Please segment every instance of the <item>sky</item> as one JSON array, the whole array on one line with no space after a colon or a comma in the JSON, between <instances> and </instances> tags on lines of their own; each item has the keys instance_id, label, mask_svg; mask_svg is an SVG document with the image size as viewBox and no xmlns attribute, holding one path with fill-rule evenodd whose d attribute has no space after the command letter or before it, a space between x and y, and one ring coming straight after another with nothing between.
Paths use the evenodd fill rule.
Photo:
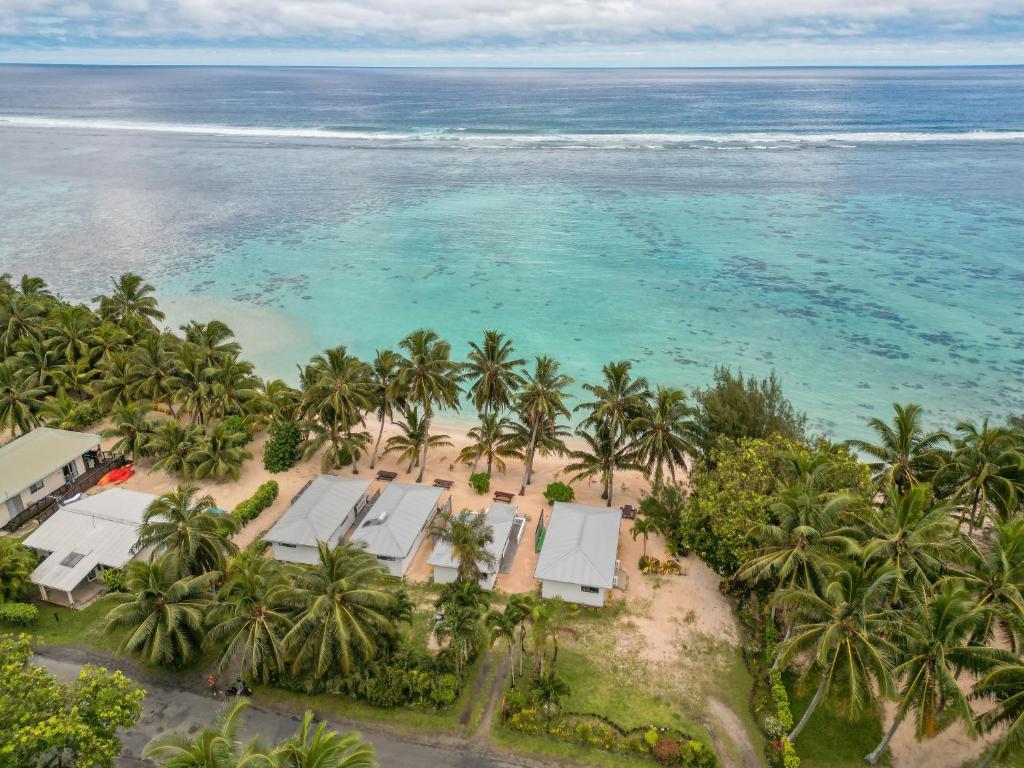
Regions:
<instances>
[{"instance_id":1,"label":"sky","mask_svg":"<svg viewBox=\"0 0 1024 768\"><path fill-rule=\"evenodd\" d=\"M0 62L101 64L105 63L402 66L705 66L1024 64L1024 0L0 0Z\"/></svg>"}]
</instances>

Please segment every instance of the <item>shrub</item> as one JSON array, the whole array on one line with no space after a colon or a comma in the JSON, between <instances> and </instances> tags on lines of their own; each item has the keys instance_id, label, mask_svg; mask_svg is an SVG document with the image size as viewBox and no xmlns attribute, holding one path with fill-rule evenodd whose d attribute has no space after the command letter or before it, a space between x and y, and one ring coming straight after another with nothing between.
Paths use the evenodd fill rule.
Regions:
<instances>
[{"instance_id":1,"label":"shrub","mask_svg":"<svg viewBox=\"0 0 1024 768\"><path fill-rule=\"evenodd\" d=\"M561 482L556 481L549 484L546 488L543 495L550 504L557 502L570 502L574 500L575 496L574 491L571 486Z\"/></svg>"},{"instance_id":2,"label":"shrub","mask_svg":"<svg viewBox=\"0 0 1024 768\"><path fill-rule=\"evenodd\" d=\"M93 401L85 401L78 405L74 412L73 421L77 430L83 430L92 425L98 422L102 419L102 414L98 406Z\"/></svg>"},{"instance_id":3,"label":"shrub","mask_svg":"<svg viewBox=\"0 0 1024 768\"><path fill-rule=\"evenodd\" d=\"M445 673L434 676L431 681L430 690L430 700L437 708L441 708L449 706L455 702L457 695L458 678L453 673Z\"/></svg>"},{"instance_id":4,"label":"shrub","mask_svg":"<svg viewBox=\"0 0 1024 768\"><path fill-rule=\"evenodd\" d=\"M715 768L718 762L716 757L712 750L702 743L695 740L689 740L681 745L681 751L680 764L689 768Z\"/></svg>"},{"instance_id":5,"label":"shrub","mask_svg":"<svg viewBox=\"0 0 1024 768\"><path fill-rule=\"evenodd\" d=\"M469 484L477 493L482 495L487 493L490 488L490 483L491 479L489 474L485 473L473 473L469 479Z\"/></svg>"},{"instance_id":6,"label":"shrub","mask_svg":"<svg viewBox=\"0 0 1024 768\"><path fill-rule=\"evenodd\" d=\"M674 765L680 762L682 755L682 751L678 741L668 738L659 738L652 749L652 753L655 759L660 763L664 765Z\"/></svg>"},{"instance_id":7,"label":"shrub","mask_svg":"<svg viewBox=\"0 0 1024 768\"><path fill-rule=\"evenodd\" d=\"M242 435L244 438L244 444L250 443L253 439L252 429L246 421L243 416L235 414L224 418L222 422L226 430Z\"/></svg>"},{"instance_id":8,"label":"shrub","mask_svg":"<svg viewBox=\"0 0 1024 768\"><path fill-rule=\"evenodd\" d=\"M243 524L255 518L275 501L278 495L279 489L278 483L274 480L270 480L260 486L250 498L238 504L232 511L232 515L239 519Z\"/></svg>"},{"instance_id":9,"label":"shrub","mask_svg":"<svg viewBox=\"0 0 1024 768\"><path fill-rule=\"evenodd\" d=\"M381 708L394 708L407 702L407 687L408 675L404 670L386 665L379 665L375 671L373 676L367 683L365 695L367 702L373 706Z\"/></svg>"},{"instance_id":10,"label":"shrub","mask_svg":"<svg viewBox=\"0 0 1024 768\"><path fill-rule=\"evenodd\" d=\"M102 580L110 592L126 592L126 577L124 571L119 568L107 568L102 571Z\"/></svg>"},{"instance_id":11,"label":"shrub","mask_svg":"<svg viewBox=\"0 0 1024 768\"><path fill-rule=\"evenodd\" d=\"M782 743L782 760L783 768L799 768L800 764L800 759L796 752L795 748L788 738L783 736L781 741Z\"/></svg>"},{"instance_id":12,"label":"shrub","mask_svg":"<svg viewBox=\"0 0 1024 768\"><path fill-rule=\"evenodd\" d=\"M652 727L644 733L644 741L649 749L652 751L657 744L660 737L656 729Z\"/></svg>"},{"instance_id":13,"label":"shrub","mask_svg":"<svg viewBox=\"0 0 1024 768\"><path fill-rule=\"evenodd\" d=\"M34 605L24 603L12 602L0 603L0 620L7 623L22 626L26 626L32 624L38 619L39 613L38 608Z\"/></svg>"},{"instance_id":14,"label":"shrub","mask_svg":"<svg viewBox=\"0 0 1024 768\"><path fill-rule=\"evenodd\" d=\"M269 428L269 439L265 447L263 461L265 469L273 473L286 471L295 465L298 454L298 446L301 440L301 435L297 425L293 420L274 421Z\"/></svg>"},{"instance_id":15,"label":"shrub","mask_svg":"<svg viewBox=\"0 0 1024 768\"><path fill-rule=\"evenodd\" d=\"M787 733L793 726L793 716L791 710L788 694L779 670L772 668L769 673L772 696L775 706L778 719L783 728Z\"/></svg>"},{"instance_id":16,"label":"shrub","mask_svg":"<svg viewBox=\"0 0 1024 768\"><path fill-rule=\"evenodd\" d=\"M506 716L509 716L522 710L528 706L530 702L528 695L521 690L517 689L508 689L505 695L505 708Z\"/></svg>"},{"instance_id":17,"label":"shrub","mask_svg":"<svg viewBox=\"0 0 1024 768\"><path fill-rule=\"evenodd\" d=\"M526 708L521 710L510 717L508 721L509 727L524 733L535 734L541 731L537 710L530 708Z\"/></svg>"}]
</instances>

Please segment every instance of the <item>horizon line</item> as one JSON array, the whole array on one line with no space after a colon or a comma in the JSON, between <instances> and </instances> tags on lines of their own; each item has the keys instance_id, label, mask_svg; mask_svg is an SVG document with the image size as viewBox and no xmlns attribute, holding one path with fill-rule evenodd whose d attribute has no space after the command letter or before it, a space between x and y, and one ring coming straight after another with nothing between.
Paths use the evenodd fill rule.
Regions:
<instances>
[{"instance_id":1,"label":"horizon line","mask_svg":"<svg viewBox=\"0 0 1024 768\"><path fill-rule=\"evenodd\" d=\"M601 70L678 71L742 70L847 70L851 69L868 70L965 69L1024 68L1024 60L1016 63L932 64L782 64L746 65L585 65L547 66L467 64L463 65L422 65L406 64L402 65L317 64L270 64L238 63L224 64L150 63L46 62L0 61L0 66L72 68L76 67L89 68L117 67L122 68L212 68L295 69L342 69L445 70L464 70L468 69L489 70L550 71Z\"/></svg>"}]
</instances>

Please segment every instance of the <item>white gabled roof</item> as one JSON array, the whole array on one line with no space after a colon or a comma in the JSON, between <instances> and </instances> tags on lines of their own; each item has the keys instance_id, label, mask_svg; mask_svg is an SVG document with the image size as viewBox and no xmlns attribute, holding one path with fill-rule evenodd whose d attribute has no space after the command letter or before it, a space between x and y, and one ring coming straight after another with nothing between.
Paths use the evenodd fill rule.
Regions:
<instances>
[{"instance_id":1,"label":"white gabled roof","mask_svg":"<svg viewBox=\"0 0 1024 768\"><path fill-rule=\"evenodd\" d=\"M269 542L297 545L316 546L318 541L331 541L346 518L366 492L372 481L328 475L320 475L314 479L264 537Z\"/></svg>"},{"instance_id":2,"label":"white gabled roof","mask_svg":"<svg viewBox=\"0 0 1024 768\"><path fill-rule=\"evenodd\" d=\"M0 447L0 503L20 493L36 482L43 479L86 452L100 446L100 435L40 427Z\"/></svg>"},{"instance_id":3,"label":"white gabled roof","mask_svg":"<svg viewBox=\"0 0 1024 768\"><path fill-rule=\"evenodd\" d=\"M112 567L122 567L133 558L132 550L138 540L139 528L146 510L158 496L117 487L61 507L24 540L24 546L52 553L31 573L30 581L46 587L66 591L74 589L97 564Z\"/></svg>"},{"instance_id":4,"label":"white gabled roof","mask_svg":"<svg viewBox=\"0 0 1024 768\"><path fill-rule=\"evenodd\" d=\"M481 571L491 573L495 572L500 564L499 560L504 552L506 544L511 533L517 509L514 505L494 502L490 505L485 514L487 524L491 527L493 534L493 541L486 547L494 559L493 567L489 568L483 563L478 564ZM455 558L450 544L442 540L438 540L428 561L430 566L457 569L460 564Z\"/></svg>"},{"instance_id":5,"label":"white gabled roof","mask_svg":"<svg viewBox=\"0 0 1024 768\"><path fill-rule=\"evenodd\" d=\"M431 517L444 490L439 488L412 484L403 484L391 482L383 491L351 538L352 543L363 544L368 552L375 555L403 559L409 554L416 539Z\"/></svg>"},{"instance_id":6,"label":"white gabled roof","mask_svg":"<svg viewBox=\"0 0 1024 768\"><path fill-rule=\"evenodd\" d=\"M613 585L621 519L621 510L617 508L593 507L579 504L555 502L535 571L535 578L610 589Z\"/></svg>"}]
</instances>

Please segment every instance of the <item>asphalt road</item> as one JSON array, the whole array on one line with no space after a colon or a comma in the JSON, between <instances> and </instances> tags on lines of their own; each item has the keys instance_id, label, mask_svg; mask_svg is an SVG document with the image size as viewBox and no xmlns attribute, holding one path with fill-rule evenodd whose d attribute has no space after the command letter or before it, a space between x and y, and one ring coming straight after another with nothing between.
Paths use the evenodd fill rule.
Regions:
<instances>
[{"instance_id":1,"label":"asphalt road","mask_svg":"<svg viewBox=\"0 0 1024 768\"><path fill-rule=\"evenodd\" d=\"M357 730L374 745L378 762L382 767L439 768L507 768L540 765L537 761L489 753L465 740L411 736L336 722L335 727L342 731ZM152 768L152 763L141 758L142 749L154 736L169 730L197 731L213 722L223 699L175 688L148 679L140 682L147 690L143 715L137 724L122 735L123 751L116 764L121 768ZM257 697L245 713L244 738L259 737L262 741L272 743L294 734L300 725L300 716L261 707ZM36 656L37 660L62 680L74 680L85 663L99 663L109 667L118 666L104 660L84 658L73 650L49 647ZM121 670L134 677L131 670Z\"/></svg>"}]
</instances>

